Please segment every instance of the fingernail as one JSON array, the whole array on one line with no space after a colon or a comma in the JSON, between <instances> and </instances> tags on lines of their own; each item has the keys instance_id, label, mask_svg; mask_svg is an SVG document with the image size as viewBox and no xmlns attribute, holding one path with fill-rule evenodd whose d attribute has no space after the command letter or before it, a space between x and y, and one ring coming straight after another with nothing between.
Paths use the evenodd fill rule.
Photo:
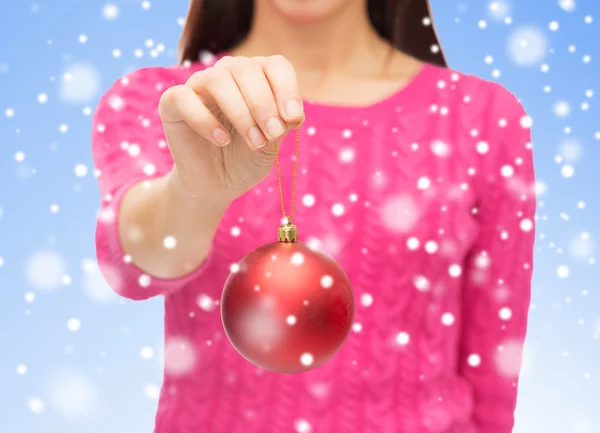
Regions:
<instances>
[{"instance_id":1,"label":"fingernail","mask_svg":"<svg viewBox=\"0 0 600 433\"><path fill-rule=\"evenodd\" d=\"M227 145L230 141L230 139L229 134L223 129L224 128L218 127L213 130L212 135L219 145L223 146Z\"/></svg>"},{"instance_id":2,"label":"fingernail","mask_svg":"<svg viewBox=\"0 0 600 433\"><path fill-rule=\"evenodd\" d=\"M254 126L249 130L248 135L248 137L250 142L254 147L258 148L262 148L266 144L266 140L264 136L258 127Z\"/></svg>"},{"instance_id":3,"label":"fingernail","mask_svg":"<svg viewBox=\"0 0 600 433\"><path fill-rule=\"evenodd\" d=\"M296 99L291 99L286 102L285 106L286 114L290 117L297 118L302 116L303 112L301 103Z\"/></svg>"},{"instance_id":4,"label":"fingernail","mask_svg":"<svg viewBox=\"0 0 600 433\"><path fill-rule=\"evenodd\" d=\"M285 128L282 122L276 117L271 117L267 120L266 125L266 127L267 131L272 138L273 138L277 137L285 132Z\"/></svg>"}]
</instances>

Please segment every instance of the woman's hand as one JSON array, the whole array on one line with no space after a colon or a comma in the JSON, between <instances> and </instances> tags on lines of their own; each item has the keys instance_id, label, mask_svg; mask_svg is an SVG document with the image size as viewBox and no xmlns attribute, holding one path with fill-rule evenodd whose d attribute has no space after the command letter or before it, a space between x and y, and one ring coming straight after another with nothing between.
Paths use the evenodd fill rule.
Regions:
<instances>
[{"instance_id":1,"label":"woman's hand","mask_svg":"<svg viewBox=\"0 0 600 433\"><path fill-rule=\"evenodd\" d=\"M176 186L189 195L199 197L214 194L232 200L257 184L267 176L275 159L275 142L280 142L288 131L304 120L304 113L295 71L291 63L282 56L265 57L223 57L211 67L192 75L185 84L172 87L165 91L159 103L159 112L174 163L171 180Z\"/></svg>"}]
</instances>

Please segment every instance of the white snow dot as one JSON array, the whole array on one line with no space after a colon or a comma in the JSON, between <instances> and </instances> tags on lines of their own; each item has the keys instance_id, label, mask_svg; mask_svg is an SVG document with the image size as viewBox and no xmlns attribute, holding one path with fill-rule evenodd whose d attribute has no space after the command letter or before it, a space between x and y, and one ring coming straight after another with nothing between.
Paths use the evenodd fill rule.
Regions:
<instances>
[{"instance_id":1,"label":"white snow dot","mask_svg":"<svg viewBox=\"0 0 600 433\"><path fill-rule=\"evenodd\" d=\"M172 376L182 376L190 373L197 364L197 355L194 343L183 337L170 337L166 342L164 348L164 368L166 373Z\"/></svg>"},{"instance_id":2,"label":"white snow dot","mask_svg":"<svg viewBox=\"0 0 600 433\"><path fill-rule=\"evenodd\" d=\"M407 241L407 247L411 250L415 250L418 248L420 244L419 240L415 237L410 237Z\"/></svg>"},{"instance_id":3,"label":"white snow dot","mask_svg":"<svg viewBox=\"0 0 600 433\"><path fill-rule=\"evenodd\" d=\"M329 275L324 275L321 279L320 281L321 287L326 288L331 288L333 284L334 280L332 279L334 278Z\"/></svg>"},{"instance_id":4,"label":"white snow dot","mask_svg":"<svg viewBox=\"0 0 600 433\"><path fill-rule=\"evenodd\" d=\"M17 374L21 375L25 375L27 373L27 369L26 365L22 364L19 364L17 367L16 372L17 370Z\"/></svg>"},{"instance_id":5,"label":"white snow dot","mask_svg":"<svg viewBox=\"0 0 600 433\"><path fill-rule=\"evenodd\" d=\"M551 31L557 31L560 27L559 23L556 21L551 21L548 26Z\"/></svg>"},{"instance_id":6,"label":"white snow dot","mask_svg":"<svg viewBox=\"0 0 600 433\"><path fill-rule=\"evenodd\" d=\"M215 300L213 298L206 294L200 294L197 298L197 306L204 311L209 312L214 310L217 304Z\"/></svg>"},{"instance_id":7,"label":"white snow dot","mask_svg":"<svg viewBox=\"0 0 600 433\"><path fill-rule=\"evenodd\" d=\"M418 275L413 278L413 283L416 288L420 291L425 292L429 290L430 288L430 284L429 280L425 277L421 275Z\"/></svg>"},{"instance_id":8,"label":"white snow dot","mask_svg":"<svg viewBox=\"0 0 600 433\"><path fill-rule=\"evenodd\" d=\"M307 421L303 419L299 419L295 421L294 426L295 429L297 433L312 433L312 428L311 424Z\"/></svg>"},{"instance_id":9,"label":"white snow dot","mask_svg":"<svg viewBox=\"0 0 600 433\"><path fill-rule=\"evenodd\" d=\"M499 347L499 350L495 353L494 362L498 373L507 378L516 378L521 370L523 363L523 344L521 341L512 340L503 342Z\"/></svg>"},{"instance_id":10,"label":"white snow dot","mask_svg":"<svg viewBox=\"0 0 600 433\"><path fill-rule=\"evenodd\" d=\"M366 293L361 296L361 304L366 307L368 307L372 305L373 303L373 296L370 294Z\"/></svg>"},{"instance_id":11,"label":"white snow dot","mask_svg":"<svg viewBox=\"0 0 600 433\"><path fill-rule=\"evenodd\" d=\"M148 384L144 386L144 394L148 399L155 400L159 398L160 393L160 389L155 385L151 384Z\"/></svg>"},{"instance_id":12,"label":"white snow dot","mask_svg":"<svg viewBox=\"0 0 600 433\"><path fill-rule=\"evenodd\" d=\"M504 165L501 169L501 173L503 177L508 178L508 177L512 177L514 173L514 169L512 166L508 165Z\"/></svg>"},{"instance_id":13,"label":"white snow dot","mask_svg":"<svg viewBox=\"0 0 600 433\"><path fill-rule=\"evenodd\" d=\"M446 312L441 316L441 320L442 324L446 326L450 326L454 323L455 319L454 315L452 313Z\"/></svg>"},{"instance_id":14,"label":"white snow dot","mask_svg":"<svg viewBox=\"0 0 600 433\"><path fill-rule=\"evenodd\" d=\"M60 97L64 102L80 104L88 102L94 99L100 90L100 74L95 68L87 64L79 63L70 66L63 75L63 79L60 83L60 87L59 91Z\"/></svg>"},{"instance_id":15,"label":"white snow dot","mask_svg":"<svg viewBox=\"0 0 600 433\"><path fill-rule=\"evenodd\" d=\"M147 275L143 274L145 275L141 275L138 280L140 286L146 288L150 286L151 282L151 277Z\"/></svg>"},{"instance_id":16,"label":"white snow dot","mask_svg":"<svg viewBox=\"0 0 600 433\"><path fill-rule=\"evenodd\" d=\"M145 175L149 176L153 176L156 172L156 168L154 164L150 163L146 163L143 168L143 171Z\"/></svg>"},{"instance_id":17,"label":"white snow dot","mask_svg":"<svg viewBox=\"0 0 600 433\"><path fill-rule=\"evenodd\" d=\"M421 190L427 189L430 187L431 183L430 179L426 177L420 177L417 182L417 188Z\"/></svg>"},{"instance_id":18,"label":"white snow dot","mask_svg":"<svg viewBox=\"0 0 600 433\"><path fill-rule=\"evenodd\" d=\"M45 251L36 253L28 260L26 272L28 281L31 286L39 290L43 290L48 291L56 288L60 285L62 277L66 274L66 267L62 257L56 253L48 251Z\"/></svg>"},{"instance_id":19,"label":"white snow dot","mask_svg":"<svg viewBox=\"0 0 600 433\"><path fill-rule=\"evenodd\" d=\"M174 249L177 243L176 239L172 236L168 236L163 239L163 246L167 249Z\"/></svg>"},{"instance_id":20,"label":"white snow dot","mask_svg":"<svg viewBox=\"0 0 600 433\"><path fill-rule=\"evenodd\" d=\"M302 253L296 252L298 253L294 253L291 258L291 263L298 266L303 264L304 262L304 256Z\"/></svg>"},{"instance_id":21,"label":"white snow dot","mask_svg":"<svg viewBox=\"0 0 600 433\"><path fill-rule=\"evenodd\" d=\"M558 0L559 5L564 11L568 12L572 12L575 10L576 6L575 0Z\"/></svg>"},{"instance_id":22,"label":"white snow dot","mask_svg":"<svg viewBox=\"0 0 600 433\"><path fill-rule=\"evenodd\" d=\"M509 320L512 316L512 311L511 309L507 307L504 307L500 309L499 313L499 317L503 320Z\"/></svg>"},{"instance_id":23,"label":"white snow dot","mask_svg":"<svg viewBox=\"0 0 600 433\"><path fill-rule=\"evenodd\" d=\"M410 337L408 333L404 332L399 332L396 336L396 341L398 345L404 346L408 344L410 340Z\"/></svg>"},{"instance_id":24,"label":"white snow dot","mask_svg":"<svg viewBox=\"0 0 600 433\"><path fill-rule=\"evenodd\" d=\"M143 360L149 360L153 358L154 356L154 351L151 347L145 346L147 347L142 347L140 351L140 355Z\"/></svg>"},{"instance_id":25,"label":"white snow dot","mask_svg":"<svg viewBox=\"0 0 600 433\"><path fill-rule=\"evenodd\" d=\"M567 139L560 144L559 148L559 152L564 161L570 162L574 162L578 161L581 157L583 152L581 144L577 140L571 139Z\"/></svg>"},{"instance_id":26,"label":"white snow dot","mask_svg":"<svg viewBox=\"0 0 600 433\"><path fill-rule=\"evenodd\" d=\"M37 98L37 99L40 104L44 104L48 101L48 97L47 94L43 93L40 93Z\"/></svg>"},{"instance_id":27,"label":"white snow dot","mask_svg":"<svg viewBox=\"0 0 600 433\"><path fill-rule=\"evenodd\" d=\"M74 168L74 172L77 177L83 177L87 175L88 171L88 169L86 165L84 164L77 164Z\"/></svg>"},{"instance_id":28,"label":"white snow dot","mask_svg":"<svg viewBox=\"0 0 600 433\"><path fill-rule=\"evenodd\" d=\"M301 364L306 367L312 365L314 361L313 355L309 353L305 353L301 355L300 360Z\"/></svg>"},{"instance_id":29,"label":"white snow dot","mask_svg":"<svg viewBox=\"0 0 600 433\"><path fill-rule=\"evenodd\" d=\"M533 66L541 62L547 54L548 50L548 42L544 33L536 27L522 27L513 31L509 36L507 40L507 49L509 57L515 64L522 66Z\"/></svg>"},{"instance_id":30,"label":"white snow dot","mask_svg":"<svg viewBox=\"0 0 600 433\"><path fill-rule=\"evenodd\" d=\"M315 203L315 197L311 194L305 194L302 199L302 202L304 206L308 207L312 207Z\"/></svg>"},{"instance_id":31,"label":"white snow dot","mask_svg":"<svg viewBox=\"0 0 600 433\"><path fill-rule=\"evenodd\" d=\"M531 128L533 124L533 120L530 116L526 115L522 117L521 116L520 123L521 127L526 128Z\"/></svg>"},{"instance_id":32,"label":"white snow dot","mask_svg":"<svg viewBox=\"0 0 600 433\"><path fill-rule=\"evenodd\" d=\"M109 3L103 7L102 13L103 17L107 20L112 21L118 18L120 12L118 6L114 5L116 4Z\"/></svg>"},{"instance_id":33,"label":"white snow dot","mask_svg":"<svg viewBox=\"0 0 600 433\"><path fill-rule=\"evenodd\" d=\"M45 410L45 404L40 398L36 397L30 397L27 402L27 406L32 413L36 414L40 414L44 412Z\"/></svg>"},{"instance_id":34,"label":"white snow dot","mask_svg":"<svg viewBox=\"0 0 600 433\"><path fill-rule=\"evenodd\" d=\"M74 332L78 331L80 329L81 325L80 321L78 319L74 318L67 320L67 327L69 331Z\"/></svg>"},{"instance_id":35,"label":"white snow dot","mask_svg":"<svg viewBox=\"0 0 600 433\"><path fill-rule=\"evenodd\" d=\"M289 325L293 325L297 323L297 319L296 316L292 315L288 315L286 318L286 323Z\"/></svg>"},{"instance_id":36,"label":"white snow dot","mask_svg":"<svg viewBox=\"0 0 600 433\"><path fill-rule=\"evenodd\" d=\"M438 250L438 246L436 242L434 241L428 241L427 243L426 241L425 248L426 252L430 254L434 254Z\"/></svg>"},{"instance_id":37,"label":"white snow dot","mask_svg":"<svg viewBox=\"0 0 600 433\"><path fill-rule=\"evenodd\" d=\"M82 286L85 293L91 300L100 303L106 303L116 299L116 295L123 287L123 279L121 274L116 267L112 267L105 263L101 272L96 260L89 259L83 259L81 263L83 273Z\"/></svg>"},{"instance_id":38,"label":"white snow dot","mask_svg":"<svg viewBox=\"0 0 600 433\"><path fill-rule=\"evenodd\" d=\"M332 212L334 216L342 216L345 210L344 205L340 203L337 203L332 206Z\"/></svg>"},{"instance_id":39,"label":"white snow dot","mask_svg":"<svg viewBox=\"0 0 600 433\"><path fill-rule=\"evenodd\" d=\"M90 417L94 414L98 407L99 397L99 393L95 385L87 378L75 372L63 372L52 378L52 383L49 387L50 395L50 401L54 408L65 417L71 420L82 420Z\"/></svg>"},{"instance_id":40,"label":"white snow dot","mask_svg":"<svg viewBox=\"0 0 600 433\"><path fill-rule=\"evenodd\" d=\"M588 232L582 232L581 234L574 238L569 242L569 251L570 255L576 259L581 261L590 259L594 255L595 249L595 245Z\"/></svg>"},{"instance_id":41,"label":"white snow dot","mask_svg":"<svg viewBox=\"0 0 600 433\"><path fill-rule=\"evenodd\" d=\"M574 175L575 171L573 166L568 164L563 166L562 165L561 172L562 176L566 178L570 178Z\"/></svg>"},{"instance_id":42,"label":"white snow dot","mask_svg":"<svg viewBox=\"0 0 600 433\"><path fill-rule=\"evenodd\" d=\"M239 236L241 234L241 230L240 227L235 226L231 228L231 235L235 237Z\"/></svg>"},{"instance_id":43,"label":"white snow dot","mask_svg":"<svg viewBox=\"0 0 600 433\"><path fill-rule=\"evenodd\" d=\"M481 141L477 143L476 148L477 152L481 154L486 154L489 150L489 145L488 143L484 141Z\"/></svg>"},{"instance_id":44,"label":"white snow dot","mask_svg":"<svg viewBox=\"0 0 600 433\"><path fill-rule=\"evenodd\" d=\"M460 276L462 274L462 270L459 264L452 264L449 268L449 274L450 276L455 278Z\"/></svg>"},{"instance_id":45,"label":"white snow dot","mask_svg":"<svg viewBox=\"0 0 600 433\"><path fill-rule=\"evenodd\" d=\"M341 151L340 156L340 160L345 163L349 163L353 161L355 157L355 153L353 149L351 148L346 148Z\"/></svg>"},{"instance_id":46,"label":"white snow dot","mask_svg":"<svg viewBox=\"0 0 600 433\"><path fill-rule=\"evenodd\" d=\"M439 140L436 140L432 143L431 148L432 152L437 156L441 157L445 157L449 155L450 151L449 145L444 142Z\"/></svg>"},{"instance_id":47,"label":"white snow dot","mask_svg":"<svg viewBox=\"0 0 600 433\"><path fill-rule=\"evenodd\" d=\"M521 230L528 232L532 230L533 228L533 221L527 218L522 220L521 219L520 226Z\"/></svg>"},{"instance_id":48,"label":"white snow dot","mask_svg":"<svg viewBox=\"0 0 600 433\"><path fill-rule=\"evenodd\" d=\"M391 231L398 233L404 233L413 228L418 221L420 214L417 204L411 196L406 194L403 194L391 197L383 204L381 210L383 224Z\"/></svg>"},{"instance_id":49,"label":"white snow dot","mask_svg":"<svg viewBox=\"0 0 600 433\"><path fill-rule=\"evenodd\" d=\"M570 273L570 270L568 266L564 265L559 265L556 270L556 274L558 277L559 278L563 279L568 277Z\"/></svg>"},{"instance_id":50,"label":"white snow dot","mask_svg":"<svg viewBox=\"0 0 600 433\"><path fill-rule=\"evenodd\" d=\"M491 18L496 21L500 21L505 19L509 16L511 9L510 3L506 0L498 0L490 2L488 9L488 13Z\"/></svg>"},{"instance_id":51,"label":"white snow dot","mask_svg":"<svg viewBox=\"0 0 600 433\"><path fill-rule=\"evenodd\" d=\"M129 155L134 157L139 155L140 153L140 149L139 145L135 144L131 144L126 146L126 148L129 154Z\"/></svg>"},{"instance_id":52,"label":"white snow dot","mask_svg":"<svg viewBox=\"0 0 600 433\"><path fill-rule=\"evenodd\" d=\"M553 108L554 114L558 117L562 118L567 117L570 113L571 109L570 104L566 101L558 101L554 104Z\"/></svg>"},{"instance_id":53,"label":"white snow dot","mask_svg":"<svg viewBox=\"0 0 600 433\"><path fill-rule=\"evenodd\" d=\"M489 267L491 263L491 259L489 255L484 251L477 255L475 259L475 264L477 268L481 269L485 269Z\"/></svg>"},{"instance_id":54,"label":"white snow dot","mask_svg":"<svg viewBox=\"0 0 600 433\"><path fill-rule=\"evenodd\" d=\"M470 354L467 360L468 364L472 367L478 367L481 363L481 357L477 354Z\"/></svg>"}]
</instances>

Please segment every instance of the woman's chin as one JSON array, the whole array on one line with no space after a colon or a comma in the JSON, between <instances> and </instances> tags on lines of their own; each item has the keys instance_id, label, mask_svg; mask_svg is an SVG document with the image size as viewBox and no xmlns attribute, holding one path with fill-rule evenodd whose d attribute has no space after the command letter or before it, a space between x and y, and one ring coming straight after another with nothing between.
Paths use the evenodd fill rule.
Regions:
<instances>
[{"instance_id":1,"label":"woman's chin","mask_svg":"<svg viewBox=\"0 0 600 433\"><path fill-rule=\"evenodd\" d=\"M308 23L313 21L316 22L328 19L332 16L339 12L339 9L356 0L261 0L271 3L271 6L281 15L291 21Z\"/></svg>"}]
</instances>

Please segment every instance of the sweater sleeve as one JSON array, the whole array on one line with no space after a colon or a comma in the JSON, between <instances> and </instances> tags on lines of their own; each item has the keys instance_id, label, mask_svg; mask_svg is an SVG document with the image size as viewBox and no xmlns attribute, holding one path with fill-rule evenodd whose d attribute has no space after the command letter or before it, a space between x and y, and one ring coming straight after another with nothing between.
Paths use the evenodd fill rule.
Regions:
<instances>
[{"instance_id":1,"label":"sweater sleeve","mask_svg":"<svg viewBox=\"0 0 600 433\"><path fill-rule=\"evenodd\" d=\"M480 188L475 217L479 225L479 236L467 260L462 304L463 316L459 367L460 373L472 386L474 397L474 409L473 418L481 433L509 433L513 430L518 378L520 373L530 300L534 236L535 199L533 161L530 137L530 122L522 107L513 95L498 86L491 108L487 141L478 143Z\"/></svg>"},{"instance_id":2,"label":"sweater sleeve","mask_svg":"<svg viewBox=\"0 0 600 433\"><path fill-rule=\"evenodd\" d=\"M149 68L136 71L116 81L101 99L94 114L92 137L92 152L101 194L101 205L96 228L96 251L99 268L110 287L123 297L135 300L143 300L154 296L171 294L201 274L210 259L211 253L201 266L185 276L177 279L160 279L146 274L131 262L131 258L125 255L120 241L117 222L120 203L126 192L134 185L145 180L165 175L172 168L173 162L165 142L163 129L158 116L158 103L163 92L167 87L177 84L177 70L165 68Z\"/></svg>"}]
</instances>

